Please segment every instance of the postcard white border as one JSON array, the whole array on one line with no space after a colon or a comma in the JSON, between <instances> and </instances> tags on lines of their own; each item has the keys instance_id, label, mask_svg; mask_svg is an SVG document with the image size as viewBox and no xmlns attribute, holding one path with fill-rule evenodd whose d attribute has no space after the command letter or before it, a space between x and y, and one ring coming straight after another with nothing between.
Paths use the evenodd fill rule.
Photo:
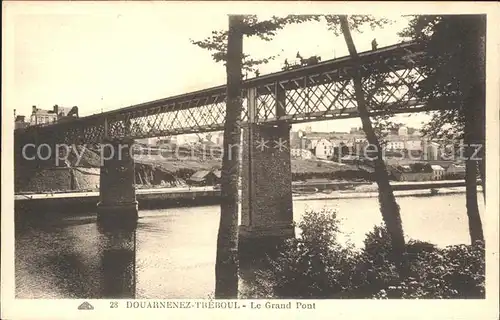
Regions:
<instances>
[{"instance_id":1,"label":"postcard white border","mask_svg":"<svg viewBox=\"0 0 500 320\"><path fill-rule=\"evenodd\" d=\"M499 95L500 89L499 72L499 44L498 23L500 19L498 3L472 2L342 2L338 3L310 2L162 2L36 2L2 2L3 11L2 46L3 53L2 68L2 152L2 271L1 276L2 318L13 319L62 319L128 317L163 317L181 319L199 316L205 318L241 318L270 317L292 319L301 318L382 319L497 319L499 299L499 270L498 266L499 240L499 162ZM136 10L140 8L152 13L168 7L168 11L189 9L202 13L224 12L228 13L285 14L295 13L312 14L324 14L333 13L386 15L393 14L488 13L487 50L487 198L484 230L486 241L486 279L487 295L485 300L402 300L316 300L316 310L263 310L256 313L247 309L230 310L216 309L191 309L187 311L180 309L109 309L109 300L88 300L96 308L91 311L80 311L76 308L83 300L26 300L14 298L14 286L13 169L13 124L11 120L14 107L10 102L9 92L14 86L13 40L12 19L17 14L65 13L96 14L100 12Z\"/></svg>"}]
</instances>

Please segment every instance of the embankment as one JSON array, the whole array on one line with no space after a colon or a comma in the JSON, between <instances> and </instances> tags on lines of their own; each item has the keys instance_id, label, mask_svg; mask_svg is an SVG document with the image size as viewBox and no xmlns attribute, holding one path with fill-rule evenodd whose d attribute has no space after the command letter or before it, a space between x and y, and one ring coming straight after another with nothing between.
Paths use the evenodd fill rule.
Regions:
<instances>
[{"instance_id":1,"label":"embankment","mask_svg":"<svg viewBox=\"0 0 500 320\"><path fill-rule=\"evenodd\" d=\"M45 193L64 191L95 191L99 189L100 157L96 150L77 146L75 150L70 150L68 160L56 166L49 161L43 163L35 161L16 162L15 171L15 193ZM206 157L195 157L178 159L170 157L168 158L161 155L135 155L135 183L142 188L155 187L171 187L186 186L185 182L195 171L220 169L220 159L214 159ZM325 161L310 159L291 159L292 180L297 181L314 178L341 179L349 180L356 179L371 180L370 174L363 170L359 170L354 166ZM82 158L76 157L77 152Z\"/></svg>"}]
</instances>

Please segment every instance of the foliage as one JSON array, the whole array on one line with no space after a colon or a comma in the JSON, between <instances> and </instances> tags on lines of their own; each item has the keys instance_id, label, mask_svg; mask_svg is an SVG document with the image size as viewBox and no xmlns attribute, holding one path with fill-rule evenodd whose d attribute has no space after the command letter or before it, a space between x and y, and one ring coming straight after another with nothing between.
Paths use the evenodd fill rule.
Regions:
<instances>
[{"instance_id":1,"label":"foliage","mask_svg":"<svg viewBox=\"0 0 500 320\"><path fill-rule=\"evenodd\" d=\"M375 226L366 236L362 250L355 250L352 245L341 245L338 238L340 234L340 222L336 216L336 212L331 210L307 211L298 226L302 235L296 239L288 240L285 247L277 258L270 259L269 268L259 272L257 280L261 289L259 293L253 291L253 297L306 298L469 298L484 297L484 245L479 242L472 245L461 245L451 246L441 249L428 242L410 240L407 244L407 252L410 269L409 277L401 283L396 267L389 256L393 253L389 234L384 226Z\"/></svg>"},{"instance_id":2,"label":"foliage","mask_svg":"<svg viewBox=\"0 0 500 320\"><path fill-rule=\"evenodd\" d=\"M339 16L333 15L290 15L283 17L278 17L274 16L267 20L261 20L255 15L246 15L243 20L244 24L243 33L246 37L257 37L265 41L271 41L276 36L278 31L291 24L298 24L306 22L323 20L326 22L328 29L333 31L336 36L340 36L339 20ZM202 40L191 40L191 43L199 47L207 50L211 52L212 57L215 62L223 62L224 64L227 59L227 38L228 34L227 30L212 31L212 35ZM360 32L363 25L369 25L372 29L391 22L390 20L383 18L377 18L370 15L352 15L348 17L350 25L353 31ZM242 66L244 71L255 72L260 64L266 64L270 61L275 59L277 56L271 56L259 58L253 58L247 54L243 54L242 59L243 64Z\"/></svg>"},{"instance_id":3,"label":"foliage","mask_svg":"<svg viewBox=\"0 0 500 320\"><path fill-rule=\"evenodd\" d=\"M410 22L408 27L401 32L400 36L411 38L422 46L426 53L423 57L423 62L420 70L426 78L419 85L417 93L419 97L430 104L436 104L443 108L449 108L433 113L432 119L424 128L423 133L436 138L455 140L463 135L465 119L464 110L466 106L464 102L473 84L469 79L473 79L471 72L481 66L481 57L474 57L471 51L475 50L470 34L476 32L482 33L486 30L475 30L481 27L481 18L477 15L448 15L444 16L432 15L420 15L414 17Z\"/></svg>"},{"instance_id":4,"label":"foliage","mask_svg":"<svg viewBox=\"0 0 500 320\"><path fill-rule=\"evenodd\" d=\"M361 33L361 27L364 25L369 25L373 29L383 26L391 22L389 19L383 18L375 17L371 15L349 15L348 18L349 26L351 30L356 32ZM333 33L337 36L341 35L340 20L340 15L325 15L324 17L327 24L329 30L333 31Z\"/></svg>"},{"instance_id":5,"label":"foliage","mask_svg":"<svg viewBox=\"0 0 500 320\"><path fill-rule=\"evenodd\" d=\"M307 211L299 225L302 232L300 238L289 240L286 244L284 249L276 259L270 261L271 267L271 277L268 275L274 295L286 298L328 298L332 293L341 292L349 288L351 282L357 282L352 278L356 275L355 271L357 256L350 247L344 248L338 243L337 238L339 222L334 211L324 210L319 212Z\"/></svg>"},{"instance_id":6,"label":"foliage","mask_svg":"<svg viewBox=\"0 0 500 320\"><path fill-rule=\"evenodd\" d=\"M243 20L244 25L243 32L244 36L249 37L256 36L265 41L271 41L278 31L282 29L289 24L306 22L307 21L318 20L320 16L310 15L289 15L285 17L278 17L274 16L268 20L259 20L256 15L246 15ZM227 44L228 30L218 31L212 31L212 35L202 40L197 41L191 40L191 43L211 52L212 57L215 62L224 62L224 66L227 59ZM242 66L243 70L254 72L257 70L256 66L267 63L271 60L275 59L275 56L271 56L255 59L244 53L242 59Z\"/></svg>"},{"instance_id":7,"label":"foliage","mask_svg":"<svg viewBox=\"0 0 500 320\"><path fill-rule=\"evenodd\" d=\"M473 245L460 245L450 246L443 249L435 249L423 251L414 258L412 262L412 276L408 280L397 285L393 285L379 291L374 297L382 298L484 298L485 290L484 286L485 280L484 246L482 242L478 242Z\"/></svg>"}]
</instances>

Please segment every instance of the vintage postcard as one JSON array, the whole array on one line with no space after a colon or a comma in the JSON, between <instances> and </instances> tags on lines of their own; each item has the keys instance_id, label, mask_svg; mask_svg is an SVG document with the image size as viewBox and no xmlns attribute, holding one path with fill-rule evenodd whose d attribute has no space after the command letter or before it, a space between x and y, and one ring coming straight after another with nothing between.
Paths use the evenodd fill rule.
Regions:
<instances>
[{"instance_id":1,"label":"vintage postcard","mask_svg":"<svg viewBox=\"0 0 500 320\"><path fill-rule=\"evenodd\" d=\"M206 318L465 319L497 319L499 295L499 162L499 5L487 3L450 3L200 2L168 2L4 1L3 5L2 88L2 319L139 318Z\"/></svg>"}]
</instances>

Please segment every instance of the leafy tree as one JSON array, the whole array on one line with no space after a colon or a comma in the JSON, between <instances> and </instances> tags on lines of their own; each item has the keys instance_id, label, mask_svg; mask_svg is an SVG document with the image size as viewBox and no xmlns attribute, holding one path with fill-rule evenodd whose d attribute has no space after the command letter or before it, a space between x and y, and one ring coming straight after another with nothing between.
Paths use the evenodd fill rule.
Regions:
<instances>
[{"instance_id":1,"label":"leafy tree","mask_svg":"<svg viewBox=\"0 0 500 320\"><path fill-rule=\"evenodd\" d=\"M283 29L286 25L314 20L318 21L320 16L312 15L289 15L285 17L272 17L268 20L259 20L256 15L246 15L241 18L243 19L242 32L244 36L249 37L255 36L265 41L271 41L278 31ZM212 57L215 62L222 62L225 66L227 59L227 50L228 30L220 30L218 31L212 31L212 35L202 40L197 41L191 40L191 43L211 52ZM242 53L242 67L244 71L256 73L258 65L267 64L277 56L270 56L258 58L252 58L250 55Z\"/></svg>"},{"instance_id":2,"label":"leafy tree","mask_svg":"<svg viewBox=\"0 0 500 320\"><path fill-rule=\"evenodd\" d=\"M486 20L484 15L451 15L437 16L416 16L412 19L408 28L401 32L402 36L410 37L419 43L426 52L421 70L426 79L420 83L417 94L430 105L436 105L444 109L434 113L431 121L425 128L424 133L438 139L451 140L463 139L465 146L466 170L466 204L470 230L471 242L484 239L481 222L478 209L476 179L478 161L483 189L483 196L485 196L485 59L484 43L486 28ZM478 156L480 160L471 159L475 148L470 145L481 145Z\"/></svg>"},{"instance_id":3,"label":"leafy tree","mask_svg":"<svg viewBox=\"0 0 500 320\"><path fill-rule=\"evenodd\" d=\"M405 262L405 243L399 207L396 202L382 155L379 140L371 122L368 107L373 107L372 100L380 89L387 85L384 74L373 75L362 85L361 64L351 36L351 30L360 31L361 26L368 24L373 28L390 22L386 19L377 19L368 15L362 15L340 16L336 15L320 16L293 15L282 18L274 17L270 20L260 21L254 16L245 16L244 21L243 34L247 36L257 36L266 41L271 40L273 36L287 24L299 23L307 21L324 19L329 29L337 36L343 34L353 62L354 68L353 79L356 99L363 126L368 142L377 148L377 156L375 162L375 175L379 190L379 199L381 212L385 223L391 236L393 252L393 258L399 267L400 273L404 278ZM227 61L227 31L213 31L212 36L201 41L191 41L196 45L212 52L213 59L218 62ZM255 59L241 53L242 64L244 69L254 71L257 64L266 63L275 57L270 57Z\"/></svg>"},{"instance_id":4,"label":"leafy tree","mask_svg":"<svg viewBox=\"0 0 500 320\"><path fill-rule=\"evenodd\" d=\"M226 118L224 127L223 150L223 158L221 182L221 193L222 197L221 212L217 244L216 271L216 281L215 298L237 298L238 292L238 202L239 152L231 147L240 145L240 122L242 109L241 90L242 69L255 72L255 66L268 62L275 57L271 57L259 59L253 59L243 53L243 36L257 36L264 40L269 41L275 34L277 30L282 29L284 25L291 23L298 23L310 20L315 16L288 16L284 18L273 17L269 20L259 21L256 16L229 16L229 27L227 31L213 31L211 37L201 41L191 41L195 45L213 52L212 57L217 62L222 61L226 66L227 84Z\"/></svg>"},{"instance_id":5,"label":"leafy tree","mask_svg":"<svg viewBox=\"0 0 500 320\"><path fill-rule=\"evenodd\" d=\"M227 82L226 120L224 127L222 172L221 177L221 192L222 198L220 219L217 242L217 250L215 271L216 277L215 298L237 298L238 294L238 198L239 152L232 150L232 146L240 146L240 129L238 125L241 118L242 103L241 96L241 85L243 38L243 16L229 16L229 25L227 39L227 62L226 66Z\"/></svg>"},{"instance_id":6,"label":"leafy tree","mask_svg":"<svg viewBox=\"0 0 500 320\"><path fill-rule=\"evenodd\" d=\"M368 107L371 95L365 96L365 92L363 87L361 71L361 62L351 35L350 28L356 29L359 23L373 22L366 19L355 19L351 18L351 24L347 16L342 15L327 19L331 29L338 32L337 23L339 24L351 57L354 67L353 79L355 94L358 110L367 139L370 144L376 148L376 156L374 160L375 178L379 191L379 200L381 213L386 226L391 238L393 253L393 258L397 265L401 277L404 278L407 274L406 251L404 235L400 213L400 209L395 199L383 158L382 150L377 136L371 122Z\"/></svg>"}]
</instances>

